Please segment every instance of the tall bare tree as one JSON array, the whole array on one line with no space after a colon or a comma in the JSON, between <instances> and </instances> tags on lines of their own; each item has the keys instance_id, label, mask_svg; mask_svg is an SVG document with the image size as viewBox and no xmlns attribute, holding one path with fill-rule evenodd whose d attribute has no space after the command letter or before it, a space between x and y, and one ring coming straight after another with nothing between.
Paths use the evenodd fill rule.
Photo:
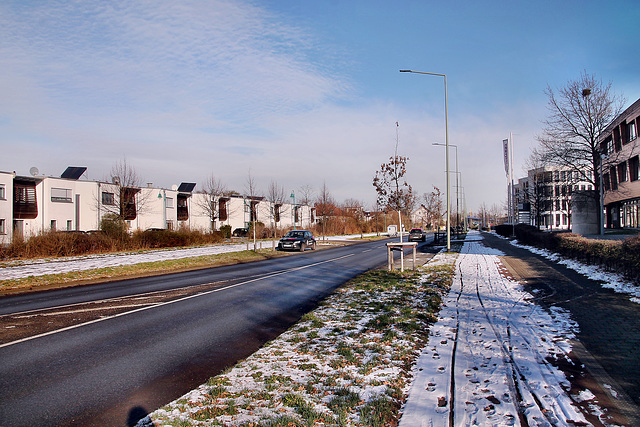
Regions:
<instances>
[{"instance_id":1,"label":"tall bare tree","mask_svg":"<svg viewBox=\"0 0 640 427\"><path fill-rule=\"evenodd\" d=\"M299 204L309 206L312 202L314 194L314 191L312 186L308 185L303 185L298 190L300 195L299 198Z\"/></svg>"},{"instance_id":2,"label":"tall bare tree","mask_svg":"<svg viewBox=\"0 0 640 427\"><path fill-rule=\"evenodd\" d=\"M226 206L227 204L223 197L228 196L228 191L225 185L217 178L212 173L205 181L202 186L201 193L205 194L209 197L203 198L197 198L197 204L202 211L207 214L210 220L212 230L215 230L215 220L223 220L221 217L221 212L225 217L229 213Z\"/></svg>"},{"instance_id":3,"label":"tall bare tree","mask_svg":"<svg viewBox=\"0 0 640 427\"><path fill-rule=\"evenodd\" d=\"M269 208L268 216L271 222L273 231L273 237L272 246L275 250L275 240L277 237L277 230L281 215L281 209L286 199L284 187L280 185L275 181L272 180L269 185L266 196L266 199L269 203Z\"/></svg>"},{"instance_id":4,"label":"tall bare tree","mask_svg":"<svg viewBox=\"0 0 640 427\"><path fill-rule=\"evenodd\" d=\"M318 196L316 202L315 206L316 210L316 215L320 218L321 222L323 241L325 240L326 230L326 226L329 218L334 215L337 209L335 205L335 202L325 182L323 182Z\"/></svg>"},{"instance_id":5,"label":"tall bare tree","mask_svg":"<svg viewBox=\"0 0 640 427\"><path fill-rule=\"evenodd\" d=\"M605 84L594 75L588 75L585 70L577 80L570 81L556 92L549 85L545 92L548 97L548 105L549 115L544 122L543 134L537 137L540 144L544 162L551 165L567 166L572 170L585 175L585 180L593 185L596 190L594 196L599 205L599 167L601 160L601 151L599 145L599 137L608 125L621 113L625 100L611 91L612 83ZM598 220L602 214L598 209Z\"/></svg>"},{"instance_id":6,"label":"tall bare tree","mask_svg":"<svg viewBox=\"0 0 640 427\"><path fill-rule=\"evenodd\" d=\"M253 237L253 241L254 251L258 250L257 249L256 226L258 210L258 206L259 202L262 198L258 193L258 187L256 179L252 175L250 170L249 170L245 185L246 198L249 200L249 208L251 225Z\"/></svg>"}]
</instances>

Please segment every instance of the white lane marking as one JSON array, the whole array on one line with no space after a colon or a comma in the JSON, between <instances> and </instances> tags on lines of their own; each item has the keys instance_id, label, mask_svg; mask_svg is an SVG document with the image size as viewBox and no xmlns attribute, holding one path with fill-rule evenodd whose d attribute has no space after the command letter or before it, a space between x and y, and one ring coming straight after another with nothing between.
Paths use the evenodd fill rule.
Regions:
<instances>
[{"instance_id":1,"label":"white lane marking","mask_svg":"<svg viewBox=\"0 0 640 427\"><path fill-rule=\"evenodd\" d=\"M347 258L356 254L349 254L343 256L315 263L300 267L293 268L243 282L192 295L178 299L164 302L109 316L55 330L10 342L4 344L0 344L0 348L2 348L36 339L66 331L71 330L104 321L147 310L152 309L206 295L230 289L265 279L305 269L319 265Z\"/></svg>"}]
</instances>

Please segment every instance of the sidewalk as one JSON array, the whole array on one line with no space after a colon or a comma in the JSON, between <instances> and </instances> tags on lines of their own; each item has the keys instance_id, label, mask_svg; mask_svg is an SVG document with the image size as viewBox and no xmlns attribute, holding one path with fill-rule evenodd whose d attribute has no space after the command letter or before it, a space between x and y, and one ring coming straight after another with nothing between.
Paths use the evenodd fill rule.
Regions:
<instances>
[{"instance_id":1,"label":"sidewalk","mask_svg":"<svg viewBox=\"0 0 640 427\"><path fill-rule=\"evenodd\" d=\"M469 233L456 264L456 276L437 323L432 326L429 341L415 367L416 375L400 423L400 427L459 425L563 425L589 422L576 405L588 406L597 414L599 410L594 404L592 395L587 391L569 395L570 384L563 372L548 361L566 359L571 349L569 342L574 336L574 325L563 310L557 309L547 312L533 302L533 296L525 292L517 282L509 278L498 257L502 253L484 246L480 233Z\"/></svg>"}]
</instances>

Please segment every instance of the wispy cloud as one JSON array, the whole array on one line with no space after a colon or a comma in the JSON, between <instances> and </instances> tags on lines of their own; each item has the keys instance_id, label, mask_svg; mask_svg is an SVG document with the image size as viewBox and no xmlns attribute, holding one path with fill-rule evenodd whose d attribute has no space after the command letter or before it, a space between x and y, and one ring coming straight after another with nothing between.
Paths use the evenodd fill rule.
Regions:
<instances>
[{"instance_id":1,"label":"wispy cloud","mask_svg":"<svg viewBox=\"0 0 640 427\"><path fill-rule=\"evenodd\" d=\"M71 115L90 116L105 114L123 120L150 119L149 114L157 114L157 120L163 120L163 113L188 114L190 124L198 120L202 126L235 128L234 123L242 122L245 128L249 118L256 126L264 113L295 111L313 107L329 97L339 96L345 85L331 75L324 74L308 60L307 53L314 50L312 40L301 29L282 22L264 10L242 2L193 0L182 2L165 1L63 2L24 6L4 7L2 37L11 40L10 45L3 49L3 80L11 85L19 76L20 91L33 92L43 108L50 108ZM9 114L5 103L4 114Z\"/></svg>"}]
</instances>

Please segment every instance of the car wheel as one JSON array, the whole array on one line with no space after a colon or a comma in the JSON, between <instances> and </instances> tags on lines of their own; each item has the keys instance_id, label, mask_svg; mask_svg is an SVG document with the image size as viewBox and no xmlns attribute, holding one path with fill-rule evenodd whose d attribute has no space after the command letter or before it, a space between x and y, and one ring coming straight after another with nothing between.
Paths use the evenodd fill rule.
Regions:
<instances>
[{"instance_id":1,"label":"car wheel","mask_svg":"<svg viewBox=\"0 0 640 427\"><path fill-rule=\"evenodd\" d=\"M303 243L301 243L300 248L300 252L304 252L305 248L306 250L306 245L303 241Z\"/></svg>"},{"instance_id":2,"label":"car wheel","mask_svg":"<svg viewBox=\"0 0 640 427\"><path fill-rule=\"evenodd\" d=\"M311 249L311 250L315 250L316 248L316 242L314 242L313 244L312 242Z\"/></svg>"}]
</instances>

